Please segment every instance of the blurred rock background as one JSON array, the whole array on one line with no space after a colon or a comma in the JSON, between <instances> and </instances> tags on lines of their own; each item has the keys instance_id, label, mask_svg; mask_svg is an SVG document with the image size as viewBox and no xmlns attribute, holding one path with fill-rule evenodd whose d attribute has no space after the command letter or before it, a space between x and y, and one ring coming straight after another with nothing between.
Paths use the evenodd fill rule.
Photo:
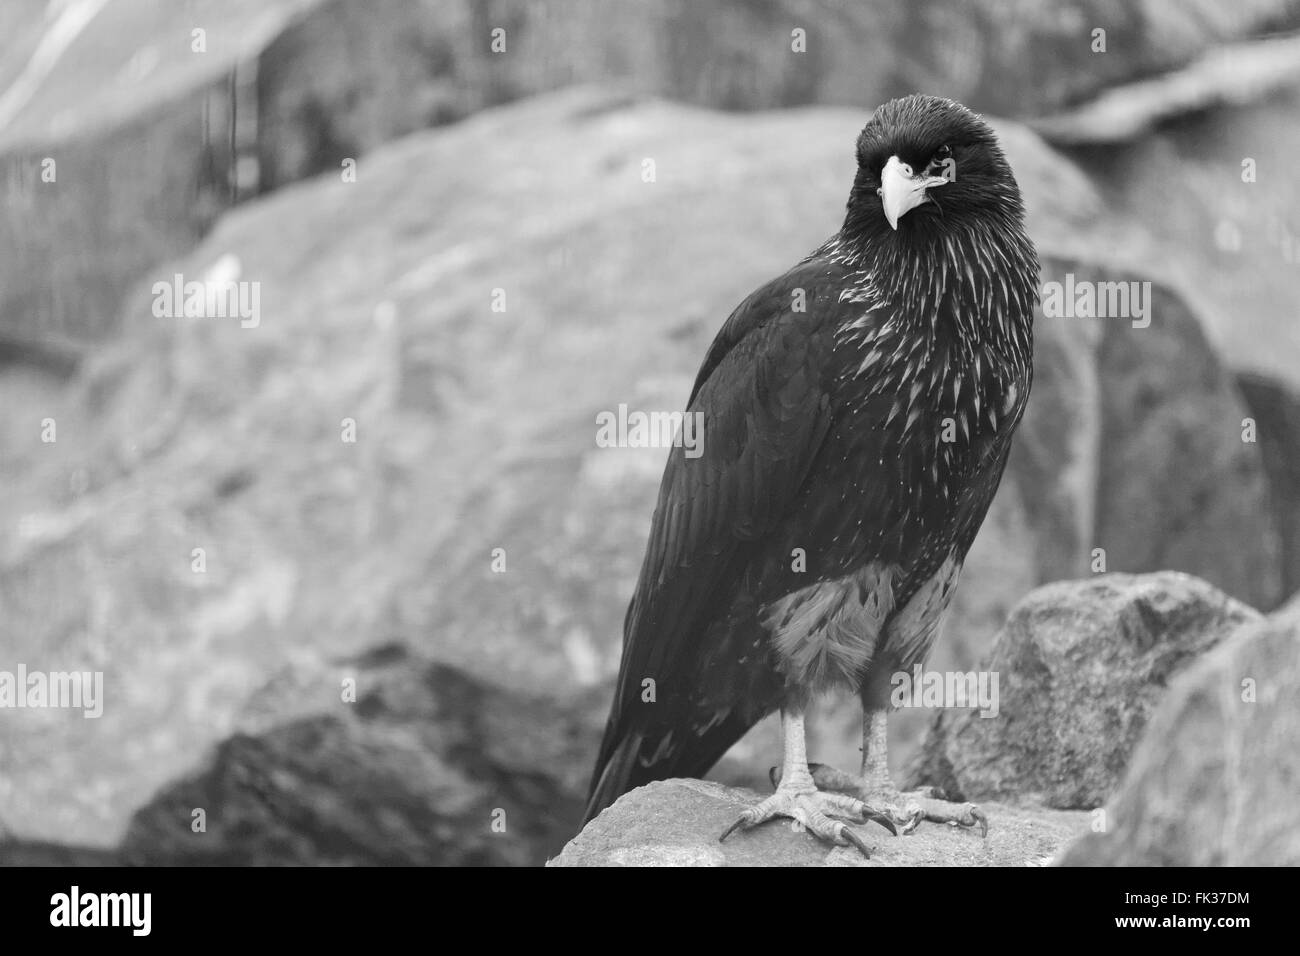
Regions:
<instances>
[{"instance_id":1,"label":"blurred rock background","mask_svg":"<svg viewBox=\"0 0 1300 956\"><path fill-rule=\"evenodd\" d=\"M665 451L595 447L595 415L618 407L679 410L707 344L734 304L836 230L853 172L852 141L876 103L912 90L950 95L991 116L1021 182L1047 280L1154 281L1151 327L1110 319L1038 319L1035 394L995 507L974 549L933 666L969 669L988 653L1012 606L1040 583L1092 576L1099 547L1109 572L1186 571L1265 613L1300 589L1300 188L1291 172L1300 144L1300 4L1292 2L957 2L466 0L11 0L0 16L0 403L0 668L105 671L103 718L50 710L0 710L0 861L117 855L138 862L542 862L572 834L618 660L622 617L638 568ZM179 274L259 283L262 320L154 317L152 285ZM714 772L725 783L758 785L779 751L771 727L758 727ZM815 729L815 756L845 765L857 758L853 707L832 701ZM946 730L911 712L894 727L898 768L942 753ZM1106 794L1089 786L1058 809L1090 809ZM206 809L208 833L190 833L194 808ZM641 181L642 159L655 159L656 182ZM1137 741L1147 708L1125 730Z\"/></svg>"}]
</instances>

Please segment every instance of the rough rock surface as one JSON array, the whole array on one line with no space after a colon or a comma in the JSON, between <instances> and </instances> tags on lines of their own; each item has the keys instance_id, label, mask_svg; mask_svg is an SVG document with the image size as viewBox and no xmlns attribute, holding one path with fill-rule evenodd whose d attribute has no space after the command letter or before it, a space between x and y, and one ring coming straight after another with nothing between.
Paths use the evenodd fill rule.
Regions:
<instances>
[{"instance_id":1,"label":"rough rock surface","mask_svg":"<svg viewBox=\"0 0 1300 956\"><path fill-rule=\"evenodd\" d=\"M1121 9L1108 0L1061 0L1032 9L1000 0L937 0L922 7L883 0L847 4L816 0L685 2L681 0L491 0L189 0L183 9L168 0L118 0L101 6L60 57L32 56L62 7L37 0L10 0L0 12L0 88L28 86L31 95L0 98L0 254L0 332L26 344L83 346L117 332L119 303L132 278L169 254L192 248L219 212L243 196L331 170L406 132L469 116L490 106L578 83L625 83L630 89L712 107L746 110L828 102L862 108L915 90L940 91L992 115L1042 116L1122 82L1182 66L1218 44L1296 28L1300 12L1285 0L1262 0L1226 5L1213 0L1140 0ZM1159 178L1176 181L1183 216L1221 215L1224 196L1212 162L1201 166L1216 191L1205 202L1184 202L1191 176L1167 176L1168 164L1161 157L1146 161L1156 179L1129 194L1129 202L1171 212ZM1218 144L1282 157L1266 195L1276 211L1290 149L1281 140L1285 124L1274 123L1264 139L1193 132L1187 155L1202 158ZM38 182L41 161L54 155L61 166L57 188ZM186 40L200 22L208 33L209 49L196 57ZM1256 266L1244 292L1279 284ZM228 151L232 88L236 93L235 157ZM1096 27L1106 28L1106 56L1093 50ZM506 49L491 48L495 29L505 30ZM1268 315L1272 332L1285 335L1286 323ZM1138 182L1144 171L1135 164L1125 181ZM1232 321L1244 301L1234 288ZM1194 233L1180 228L1178 247Z\"/></svg>"},{"instance_id":2,"label":"rough rock surface","mask_svg":"<svg viewBox=\"0 0 1300 956\"><path fill-rule=\"evenodd\" d=\"M1265 373L1300 389L1300 324L1292 320L1300 295L1300 183L1289 173L1300 142L1300 86L1293 85L1264 99L1227 108L1194 111L1145 135L1111 145L1069 152L1073 159L1105 193L1117 215L1144 226L1133 238L1130 259L1150 263L1159 278L1191 295L1215 349L1233 370Z\"/></svg>"},{"instance_id":3,"label":"rough rock surface","mask_svg":"<svg viewBox=\"0 0 1300 956\"><path fill-rule=\"evenodd\" d=\"M1238 377L1238 384L1255 426L1256 436L1269 477L1269 501L1281 548L1280 570L1284 594L1300 593L1300 387L1289 386L1283 381L1256 374L1244 374Z\"/></svg>"},{"instance_id":4,"label":"rough rock surface","mask_svg":"<svg viewBox=\"0 0 1300 956\"><path fill-rule=\"evenodd\" d=\"M1007 866L1046 865L1061 846L1087 829L1088 814L1027 806L988 804L983 807L991 819L987 837L955 827L924 823L912 834L896 837L873 823L857 829L873 852L869 861L854 847L832 847L804 832L795 832L789 820L778 820L731 836L722 844L717 838L743 809L761 798L760 793L697 780L675 779L650 784L626 794L585 827L548 866Z\"/></svg>"},{"instance_id":5,"label":"rough rock surface","mask_svg":"<svg viewBox=\"0 0 1300 956\"><path fill-rule=\"evenodd\" d=\"M999 674L999 707L997 717L983 718L974 710L942 710L934 716L928 736L907 773L905 786L936 785L956 799L982 801L1014 798L1039 801L1053 808L1088 809L1099 807L1112 795L1152 714L1175 675L1245 623L1259 619L1258 613L1201 581L1184 574L1160 573L1145 576L1105 575L1089 581L1058 583L1037 589L1016 607L979 670Z\"/></svg>"},{"instance_id":6,"label":"rough rock surface","mask_svg":"<svg viewBox=\"0 0 1300 956\"><path fill-rule=\"evenodd\" d=\"M603 704L590 697L565 703L503 691L457 669L417 657L402 645L390 645L325 668L287 668L259 693L257 706L244 715L239 731L218 745L197 770L163 789L133 816L123 842L106 857L130 865L540 865L577 827L585 794L586 767L598 741L591 729ZM0 863L23 864L95 861L97 850L30 842L7 843L0 834ZM345 700L345 681L353 681L353 701Z\"/></svg>"},{"instance_id":7,"label":"rough rock surface","mask_svg":"<svg viewBox=\"0 0 1300 956\"><path fill-rule=\"evenodd\" d=\"M1268 477L1257 445L1242 442L1242 420L1250 413L1231 376L1206 336L1196 310L1187 299L1158 281L1150 289L1151 328L1142 329L1122 320L1102 320L1105 329L1096 341L1097 401L1101 426L1097 448L1098 469L1093 537L1081 550L1105 548L1108 571L1140 572L1172 568L1196 575L1251 605L1271 611L1284 598L1279 523L1271 507ZM1147 277L1098 264L1079 270L1076 280L1138 282Z\"/></svg>"},{"instance_id":8,"label":"rough rock surface","mask_svg":"<svg viewBox=\"0 0 1300 956\"><path fill-rule=\"evenodd\" d=\"M1067 849L1060 861L1065 865L1218 866L1300 866L1300 829L1296 821L1296 798L1300 788L1300 603L1294 602L1268 620L1248 625L1178 677L1150 721L1142 743L1134 754L1119 791L1106 807L1106 832L1088 834Z\"/></svg>"},{"instance_id":9,"label":"rough rock surface","mask_svg":"<svg viewBox=\"0 0 1300 956\"><path fill-rule=\"evenodd\" d=\"M811 103L860 104L865 91L881 100L917 90L939 91L990 113L1035 115L1075 101L1117 82L1180 66L1214 44L1296 24L1298 13L1283 0L1258 0L1230 5L1201 0L1173 4L1142 0L1120 7L1105 0L1079 0L1023 5L994 0L935 0L922 6L875 0L846 3L835 0L716 0L707 4L684 0L549 0L544 5L528 0L438 0L429 6L438 26L458 39L437 80L457 93L449 106L473 110L487 92L490 103L551 89L562 82L628 80L639 89L703 105L736 109L759 109ZM501 27L509 38L504 55L492 55L486 39L492 27ZM1094 51L1092 29L1107 28L1106 55ZM803 49L794 52L794 29L803 30Z\"/></svg>"},{"instance_id":10,"label":"rough rock surface","mask_svg":"<svg viewBox=\"0 0 1300 956\"><path fill-rule=\"evenodd\" d=\"M258 53L296 17L324 0L115 0L111 3L77 4L9 0L0 16L0 221L0 339L65 348L69 354L114 337L120 328L122 298L141 276L167 258L192 248L233 200L240 178L230 148L231 88L245 120L236 129L236 149L250 158L256 146L255 91L248 89ZM199 55L191 47L191 31L202 25L207 48ZM68 43L57 56L58 42L33 55L41 41L58 32ZM88 11L92 15L79 29L67 27Z\"/></svg>"},{"instance_id":11,"label":"rough rock surface","mask_svg":"<svg viewBox=\"0 0 1300 956\"><path fill-rule=\"evenodd\" d=\"M1038 582L1091 573L1095 548L1105 549L1106 571L1143 572L1171 568L1199 576L1255 607L1274 608L1287 593L1281 585L1277 523L1270 507L1268 479L1258 447L1241 441L1242 418L1249 413L1232 376L1216 353L1190 300L1163 283L1152 281L1148 303L1150 327L1138 327L1128 318L1050 318L1040 315L1036 325L1035 390L1011 461L1018 481L1039 485L1023 495L1046 567ZM1152 278L1103 258L1053 256L1048 249L1042 276L1045 289L1053 283L1144 283ZM1073 516L1075 528L1061 527L1048 510ZM1069 509L1061 509L1059 497L1065 490L1075 492Z\"/></svg>"},{"instance_id":12,"label":"rough rock surface","mask_svg":"<svg viewBox=\"0 0 1300 956\"><path fill-rule=\"evenodd\" d=\"M563 842L580 819L586 784L585 766L598 741L590 729L600 705L589 696L580 704L505 692L452 667L415 658L399 645L376 650L330 674L265 691L283 704L301 708L306 701L315 712L285 720L283 715L259 714L254 722L267 730L237 734L222 743L200 772L164 790L133 818L120 852L128 863L443 865L538 865ZM356 680L356 703L342 702L340 677ZM193 808L207 810L207 832L192 832Z\"/></svg>"}]
</instances>

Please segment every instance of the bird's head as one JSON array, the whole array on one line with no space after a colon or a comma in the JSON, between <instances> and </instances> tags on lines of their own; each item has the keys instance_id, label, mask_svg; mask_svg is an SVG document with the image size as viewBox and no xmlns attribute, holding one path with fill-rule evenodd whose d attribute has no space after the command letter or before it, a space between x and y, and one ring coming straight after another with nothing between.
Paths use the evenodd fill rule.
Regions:
<instances>
[{"instance_id":1,"label":"bird's head","mask_svg":"<svg viewBox=\"0 0 1300 956\"><path fill-rule=\"evenodd\" d=\"M936 96L912 95L886 102L874 114L857 139L857 173L847 208L845 234L864 239L878 238L892 231L902 237L934 235L969 224L992 226L997 219L1019 228L1024 216L1018 185L990 127L975 113L956 102Z\"/></svg>"}]
</instances>

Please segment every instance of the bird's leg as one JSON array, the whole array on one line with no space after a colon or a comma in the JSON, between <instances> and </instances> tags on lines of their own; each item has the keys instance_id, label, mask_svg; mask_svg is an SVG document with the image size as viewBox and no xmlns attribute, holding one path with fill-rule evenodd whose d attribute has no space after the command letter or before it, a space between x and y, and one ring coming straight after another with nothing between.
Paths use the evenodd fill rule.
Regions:
<instances>
[{"instance_id":1,"label":"bird's leg","mask_svg":"<svg viewBox=\"0 0 1300 956\"><path fill-rule=\"evenodd\" d=\"M894 832L892 823L855 797L845 794L823 792L817 789L807 762L803 713L783 710L781 717L783 740L783 774L775 793L745 811L719 838L720 843L737 829L746 829L778 817L786 817L796 821L819 838L834 844L852 844L869 858L869 852L862 839L841 820L832 817L848 818L860 823L872 818Z\"/></svg>"},{"instance_id":2,"label":"bird's leg","mask_svg":"<svg viewBox=\"0 0 1300 956\"><path fill-rule=\"evenodd\" d=\"M981 836L987 836L988 823L986 815L973 803L956 803L941 799L933 788L902 793L895 787L889 774L887 758L887 712L883 709L864 709L863 750L862 773L858 779L826 765L813 765L811 769L816 786L856 796L887 813L906 833L914 829L922 819L965 827L979 827Z\"/></svg>"}]
</instances>

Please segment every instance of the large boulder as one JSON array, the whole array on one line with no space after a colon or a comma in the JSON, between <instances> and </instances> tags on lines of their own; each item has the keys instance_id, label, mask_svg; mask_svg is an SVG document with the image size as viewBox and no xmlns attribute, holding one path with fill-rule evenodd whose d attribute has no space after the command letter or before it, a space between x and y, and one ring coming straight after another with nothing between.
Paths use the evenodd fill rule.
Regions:
<instances>
[{"instance_id":1,"label":"large boulder","mask_svg":"<svg viewBox=\"0 0 1300 956\"><path fill-rule=\"evenodd\" d=\"M1300 326L1294 320L1295 304L1300 298L1300 186L1290 172L1300 144L1300 75L1290 84L1263 96L1222 109L1203 108L1145 133L1084 149L1064 147L1114 206L1116 220L1142 223L1142 230L1128 233L1124 253L1176 288L1192 292L1210 341L1232 369L1270 375L1294 389L1300 387ZM1300 39L1291 39L1292 72L1300 73Z\"/></svg>"},{"instance_id":2,"label":"large boulder","mask_svg":"<svg viewBox=\"0 0 1300 956\"><path fill-rule=\"evenodd\" d=\"M133 815L123 841L111 851L17 838L0 830L0 864L18 865L111 862L129 865L538 865L559 850L581 820L588 765L598 740L592 729L602 703L590 695L575 701L512 693L393 644L375 648L360 657L323 664L286 667L262 689L233 732L191 771L165 787Z\"/></svg>"},{"instance_id":3,"label":"large boulder","mask_svg":"<svg viewBox=\"0 0 1300 956\"><path fill-rule=\"evenodd\" d=\"M702 780L675 779L650 784L624 795L585 827L547 866L1018 866L1047 864L1059 848L1088 829L1088 814L1017 805L985 805L992 822L987 837L944 825L924 824L910 835L896 837L873 823L855 829L872 851L868 861L855 846L832 847L797 829L790 820L779 820L733 835L720 844L717 837L748 807L766 795Z\"/></svg>"},{"instance_id":4,"label":"large boulder","mask_svg":"<svg viewBox=\"0 0 1300 956\"><path fill-rule=\"evenodd\" d=\"M1300 827L1295 818L1300 765L1300 603L1293 603L1268 620L1250 624L1178 676L1151 718L1117 794L1106 804L1103 831L1090 833L1068 848L1059 861L1064 865L1137 866L1300 866Z\"/></svg>"},{"instance_id":5,"label":"large boulder","mask_svg":"<svg viewBox=\"0 0 1300 956\"><path fill-rule=\"evenodd\" d=\"M1037 589L1018 604L979 670L998 675L999 703L991 717L973 709L941 710L934 717L925 743L908 770L906 786L935 785L958 800L1034 799L1056 808L1089 809L1102 805L1114 791L1140 738L1174 676L1246 623L1259 619L1258 613L1199 580L1177 572L1138 576L1107 574L1085 582L1062 582Z\"/></svg>"},{"instance_id":6,"label":"large boulder","mask_svg":"<svg viewBox=\"0 0 1300 956\"><path fill-rule=\"evenodd\" d=\"M134 816L119 852L131 864L312 865L540 865L571 834L582 814L587 766L598 740L591 729L600 704L589 695L578 702L511 693L445 665L421 659L400 645L390 645L320 672L288 671L260 694L268 702L246 715L247 728L224 741L198 771L164 789ZM197 810L203 811L203 829L196 828Z\"/></svg>"}]
</instances>

